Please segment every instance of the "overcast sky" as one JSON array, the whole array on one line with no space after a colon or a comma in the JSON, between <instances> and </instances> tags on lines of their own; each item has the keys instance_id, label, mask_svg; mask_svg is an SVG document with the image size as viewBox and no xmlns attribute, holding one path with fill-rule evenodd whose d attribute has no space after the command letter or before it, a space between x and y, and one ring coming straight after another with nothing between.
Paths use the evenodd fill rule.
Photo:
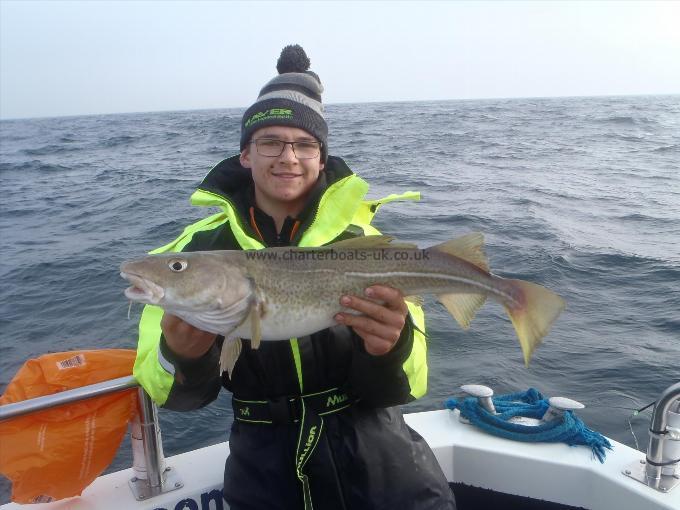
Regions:
<instances>
[{"instance_id":1,"label":"overcast sky","mask_svg":"<svg viewBox=\"0 0 680 510\"><path fill-rule=\"evenodd\" d=\"M292 42L303 45L325 87L325 103L476 98L680 93L680 2L314 2L24 1L0 0L0 118L37 117L100 113L238 107L251 105L260 89L276 73L275 64L282 47Z\"/></svg>"}]
</instances>

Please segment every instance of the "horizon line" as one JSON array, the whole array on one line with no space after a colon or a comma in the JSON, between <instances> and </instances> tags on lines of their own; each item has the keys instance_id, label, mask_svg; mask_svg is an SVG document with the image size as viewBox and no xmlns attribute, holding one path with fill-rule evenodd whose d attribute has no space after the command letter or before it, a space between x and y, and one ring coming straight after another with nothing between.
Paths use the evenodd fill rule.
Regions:
<instances>
[{"instance_id":1,"label":"horizon line","mask_svg":"<svg viewBox=\"0 0 680 510\"><path fill-rule=\"evenodd\" d=\"M505 96L464 98L444 99L421 99L387 100L349 101L345 101L330 103L324 103L324 106L369 104L396 103L415 103L438 102L474 101L493 100L548 99L591 98L618 97L670 96L680 96L680 91L670 93L642 93L620 94L603 94L581 95ZM215 110L233 110L246 109L250 106L225 106L223 107L211 107L188 109L167 109L136 111L107 112L57 115L46 116L4 117L0 114L0 122L23 120L38 120L98 116L129 115L137 115L157 113L169 113L192 112Z\"/></svg>"}]
</instances>

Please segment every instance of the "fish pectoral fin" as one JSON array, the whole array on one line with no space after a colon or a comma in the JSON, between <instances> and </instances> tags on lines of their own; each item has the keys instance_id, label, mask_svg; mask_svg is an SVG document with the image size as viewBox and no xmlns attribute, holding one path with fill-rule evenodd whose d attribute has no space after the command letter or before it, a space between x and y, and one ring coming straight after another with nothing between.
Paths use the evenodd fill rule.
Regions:
<instances>
[{"instance_id":1,"label":"fish pectoral fin","mask_svg":"<svg viewBox=\"0 0 680 510\"><path fill-rule=\"evenodd\" d=\"M414 249L418 247L414 244L401 242L393 243L394 237L385 235L368 235L370 236L365 236L347 239L323 246L323 247L315 249L366 249L385 248Z\"/></svg>"},{"instance_id":2,"label":"fish pectoral fin","mask_svg":"<svg viewBox=\"0 0 680 510\"><path fill-rule=\"evenodd\" d=\"M240 338L225 338L222 347L220 358L220 372L227 372L229 378L231 378L231 374L233 373L234 367L242 349L242 342Z\"/></svg>"},{"instance_id":3,"label":"fish pectoral fin","mask_svg":"<svg viewBox=\"0 0 680 510\"><path fill-rule=\"evenodd\" d=\"M486 301L486 295L482 294L443 294L436 297L446 308L463 329L468 329L477 311Z\"/></svg>"},{"instance_id":4,"label":"fish pectoral fin","mask_svg":"<svg viewBox=\"0 0 680 510\"><path fill-rule=\"evenodd\" d=\"M424 304L424 300L423 296L417 295L413 295L409 296L405 296L404 300L413 304L417 306L422 307Z\"/></svg>"},{"instance_id":5,"label":"fish pectoral fin","mask_svg":"<svg viewBox=\"0 0 680 510\"><path fill-rule=\"evenodd\" d=\"M484 252L484 238L482 233L474 232L463 236L428 248L428 250L438 251L452 255L471 263L487 272L489 271L488 261Z\"/></svg>"}]
</instances>

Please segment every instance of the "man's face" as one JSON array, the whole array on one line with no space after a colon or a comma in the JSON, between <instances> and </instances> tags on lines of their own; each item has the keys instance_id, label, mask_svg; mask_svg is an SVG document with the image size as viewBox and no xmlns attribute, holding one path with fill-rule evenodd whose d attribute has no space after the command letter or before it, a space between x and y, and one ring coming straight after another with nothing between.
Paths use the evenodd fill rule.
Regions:
<instances>
[{"instance_id":1,"label":"man's face","mask_svg":"<svg viewBox=\"0 0 680 510\"><path fill-rule=\"evenodd\" d=\"M259 154L254 143L249 143L241 153L240 160L243 167L250 168L255 186L256 201L260 207L272 213L272 207L276 210L289 210L304 206L307 197L317 180L320 172L324 168L324 164L320 161L320 156L310 159L299 159L294 153L291 145L285 145L284 149L280 156L274 157ZM271 139L289 142L317 142L315 138L307 132L299 128L280 126L269 126L257 130L251 138L251 142L256 140Z\"/></svg>"}]
</instances>

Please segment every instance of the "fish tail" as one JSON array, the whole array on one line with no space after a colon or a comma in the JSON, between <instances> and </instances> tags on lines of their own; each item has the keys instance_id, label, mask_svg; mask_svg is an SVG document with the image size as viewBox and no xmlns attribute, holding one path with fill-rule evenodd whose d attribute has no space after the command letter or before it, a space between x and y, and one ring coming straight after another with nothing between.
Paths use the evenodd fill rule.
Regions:
<instances>
[{"instance_id":1,"label":"fish tail","mask_svg":"<svg viewBox=\"0 0 680 510\"><path fill-rule=\"evenodd\" d=\"M523 353L525 364L527 368L532 354L543 338L548 332L552 324L565 307L565 302L560 296L542 286L521 280L507 280L505 281L512 289L512 293L515 299L505 302L504 306L510 318L516 332Z\"/></svg>"}]
</instances>

